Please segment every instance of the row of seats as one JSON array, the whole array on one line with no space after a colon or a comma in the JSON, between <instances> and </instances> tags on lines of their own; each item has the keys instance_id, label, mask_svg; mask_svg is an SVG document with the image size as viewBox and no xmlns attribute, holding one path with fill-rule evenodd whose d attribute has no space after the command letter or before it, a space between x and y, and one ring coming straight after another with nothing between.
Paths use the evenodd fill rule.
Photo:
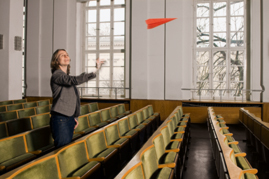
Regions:
<instances>
[{"instance_id":1,"label":"row of seats","mask_svg":"<svg viewBox=\"0 0 269 179\"><path fill-rule=\"evenodd\" d=\"M54 148L53 140L51 134L49 126L50 118L50 113L46 113L42 114L36 115L28 117L12 120L5 122L5 126L6 126L5 130L1 131L0 130L0 134L7 133L4 139L0 140L0 151L1 149L5 152L0 153L0 158L3 158L0 161L0 166L3 162L2 170L0 170L3 173L10 170L19 165L33 159L34 157L42 155L50 150ZM73 140L77 139L77 138L82 136L82 135L74 133ZM94 108L99 109L97 103L94 103ZM22 145L21 140L27 141ZM84 125L79 123L79 128ZM16 147L20 147L17 150L13 151ZM29 158L25 159L24 156L29 156ZM30 144L32 148L28 149L28 147ZM15 135L11 137L7 137L8 136ZM12 151L10 156L9 152ZM30 155L31 153L36 155Z\"/></svg>"},{"instance_id":2,"label":"row of seats","mask_svg":"<svg viewBox=\"0 0 269 179\"><path fill-rule=\"evenodd\" d=\"M27 99L18 99L16 100L10 100L4 101L0 101L0 106L12 104L24 103L27 102Z\"/></svg>"},{"instance_id":3,"label":"row of seats","mask_svg":"<svg viewBox=\"0 0 269 179\"><path fill-rule=\"evenodd\" d=\"M120 120L87 135L60 149L50 153L40 159L25 165L10 172L3 175L4 178L32 178L34 175L34 178L67 178L71 177L78 178L113 178L114 176L129 158L131 158L131 152L137 143L138 137L134 138L137 134L138 130L131 130L127 124L129 132L125 133L124 130L126 130L123 124L128 119L128 116ZM124 135L120 135L123 131ZM146 109L149 110L148 106Z\"/></svg>"},{"instance_id":4,"label":"row of seats","mask_svg":"<svg viewBox=\"0 0 269 179\"><path fill-rule=\"evenodd\" d=\"M49 125L50 119L50 114L48 111L47 113L39 114L17 119L0 122L0 139L19 134L23 132L24 132L42 127L47 126Z\"/></svg>"},{"instance_id":5,"label":"row of seats","mask_svg":"<svg viewBox=\"0 0 269 179\"><path fill-rule=\"evenodd\" d=\"M190 134L189 130L190 124L190 114L183 114L182 107L178 106L169 116L146 143L143 147L133 158L127 165L120 173L116 178L127 179L135 179L139 178L144 179L156 178L160 179L165 178L181 178L184 166L185 158L187 152L187 148Z\"/></svg>"},{"instance_id":6,"label":"row of seats","mask_svg":"<svg viewBox=\"0 0 269 179\"><path fill-rule=\"evenodd\" d=\"M259 178L256 175L258 171L252 167L246 158L246 153L243 153L238 144L240 143L233 138L233 134L229 132L229 128L226 123L222 116L216 115L212 107L208 107L208 118L207 122L212 146L214 160L215 160L216 167L219 178L232 179L255 179Z\"/></svg>"},{"instance_id":7,"label":"row of seats","mask_svg":"<svg viewBox=\"0 0 269 179\"><path fill-rule=\"evenodd\" d=\"M246 136L247 142L251 144L255 149L256 151L267 164L269 164L269 137L268 139L269 133L269 123L263 121L259 118L257 117L253 114L243 108L241 108L239 112L239 121L245 126L246 130Z\"/></svg>"},{"instance_id":8,"label":"row of seats","mask_svg":"<svg viewBox=\"0 0 269 179\"><path fill-rule=\"evenodd\" d=\"M12 104L0 106L0 112L4 112L16 110L30 108L40 106L45 106L50 104L49 100L42 100L40 101L27 102L23 103Z\"/></svg>"},{"instance_id":9,"label":"row of seats","mask_svg":"<svg viewBox=\"0 0 269 179\"><path fill-rule=\"evenodd\" d=\"M46 106L41 106L29 108L16 110L5 112L0 113L0 122L12 120L17 119L28 117L34 115L41 114L45 113L50 112L51 106L52 105L44 105Z\"/></svg>"}]
</instances>

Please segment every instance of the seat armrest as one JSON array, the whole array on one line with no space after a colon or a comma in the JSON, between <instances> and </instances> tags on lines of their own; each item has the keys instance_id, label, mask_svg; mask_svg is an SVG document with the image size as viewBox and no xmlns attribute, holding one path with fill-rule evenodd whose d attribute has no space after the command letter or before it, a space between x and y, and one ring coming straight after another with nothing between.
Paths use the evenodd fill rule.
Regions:
<instances>
[{"instance_id":1,"label":"seat armrest","mask_svg":"<svg viewBox=\"0 0 269 179\"><path fill-rule=\"evenodd\" d=\"M238 156L245 157L246 155L246 153L238 153L233 155L236 157L240 157Z\"/></svg>"},{"instance_id":2,"label":"seat armrest","mask_svg":"<svg viewBox=\"0 0 269 179\"><path fill-rule=\"evenodd\" d=\"M29 152L27 152L35 155L41 154L39 153L42 153L42 150L38 150Z\"/></svg>"}]
</instances>

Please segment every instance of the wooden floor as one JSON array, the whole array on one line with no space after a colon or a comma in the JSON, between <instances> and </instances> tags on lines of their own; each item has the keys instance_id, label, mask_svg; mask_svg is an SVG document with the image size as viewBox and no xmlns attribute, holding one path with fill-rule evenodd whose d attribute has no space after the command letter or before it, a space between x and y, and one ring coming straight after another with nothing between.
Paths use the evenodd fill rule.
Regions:
<instances>
[{"instance_id":1,"label":"wooden floor","mask_svg":"<svg viewBox=\"0 0 269 179\"><path fill-rule=\"evenodd\" d=\"M186 162L186 167L183 173L183 179L197 179L195 178L204 179L216 179L218 178L216 169L212 154L212 151L209 136L207 128L207 123L203 124L192 124L190 129L191 133L191 138L189 146L189 150L187 155L188 159ZM246 142L245 132L245 128L242 124L238 124L234 125L229 124L229 131L234 134L234 138L239 142L240 147L243 152L247 153L247 158L250 163L252 167L258 169L258 175L259 179L268 179L268 175L265 171L265 167L267 167L263 163L259 162L259 158L252 147Z\"/></svg>"}]
</instances>

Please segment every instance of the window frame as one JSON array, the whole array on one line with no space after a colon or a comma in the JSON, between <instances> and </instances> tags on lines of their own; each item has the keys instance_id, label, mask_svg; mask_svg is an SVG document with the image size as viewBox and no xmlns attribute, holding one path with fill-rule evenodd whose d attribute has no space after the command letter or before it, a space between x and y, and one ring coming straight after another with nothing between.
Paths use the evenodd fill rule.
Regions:
<instances>
[{"instance_id":1,"label":"window frame","mask_svg":"<svg viewBox=\"0 0 269 179\"><path fill-rule=\"evenodd\" d=\"M247 7L246 0L194 0L194 25L193 30L194 34L193 45L193 85L196 90L193 91L193 99L217 99L232 100L243 99L241 98L247 99L244 91L246 89L247 81L246 77L247 61L246 57L247 53L247 37L246 39L247 34L246 30L247 26ZM219 90L215 91L213 84L215 82L221 82L219 81L214 81L213 76L213 61L214 55L213 57L215 51L226 51L226 89L232 89L231 86L232 82L239 82L237 83L243 82L243 87L242 96L233 96L229 94L226 90L225 95L219 96ZM220 32L216 32L213 30L214 26L214 17L220 17L218 16L214 16L212 8L214 3L219 3L222 2L227 2L226 11L226 47L214 47L212 42L214 33L222 33ZM209 7L210 9L208 19L209 17L209 47L197 47L197 19L201 18L197 16L197 3L209 3ZM199 91L197 87L197 83L199 82L198 77L198 72L197 72L199 65L197 65L196 60L197 52L202 52L206 50L209 54L209 88L207 88L212 90L207 91L208 95L206 97L203 93L199 97ZM242 15L235 16L231 15L231 2L244 2L244 31L231 31L231 17L242 17ZM244 51L243 60L243 65L237 65L244 67L243 73L243 81L231 81L231 71L232 67L231 62L231 51ZM231 44L231 32L244 32L244 45L239 47L240 46L232 47ZM208 18L206 17L201 17L204 18Z\"/></svg>"},{"instance_id":2,"label":"window frame","mask_svg":"<svg viewBox=\"0 0 269 179\"><path fill-rule=\"evenodd\" d=\"M113 91L114 83L112 82L123 82L123 88L126 88L126 50L126 40L127 36L126 31L126 25L128 20L126 18L126 0L125 0L125 4L114 5L114 1L111 0L112 3L109 5L100 5L100 1L97 1L97 6L91 7L85 3L84 18L83 20L84 24L83 31L84 29L83 36L83 47L82 54L83 52L82 65L82 71L91 72L86 69L90 68L95 66L88 66L86 60L88 59L87 56L89 54L95 54L97 59L101 54L109 54L109 80L100 80L100 76L98 72L97 74L95 82L96 89L94 93L87 93L85 88L84 88L83 92L83 96L91 97L95 97L114 98L115 96ZM90 10L96 10L96 22L92 22L96 24L96 29L100 30L100 23L110 23L110 36L102 36L96 31L96 49L92 50L86 49L87 41L88 36L87 27L88 24L92 24L86 19L88 18L87 11ZM114 66L114 54L120 54L121 52L123 55L124 65L119 67L123 68L123 73L124 77L123 80L114 80L113 77L114 68L120 66ZM114 35L114 22L124 22L124 35ZM104 22L100 22L100 10L104 9L110 9L110 21ZM101 81L105 81L109 82L109 93L105 94L101 94L98 96L99 93L97 89L101 86L100 83ZM100 42L100 37L109 37L110 41L110 49L100 49L99 40ZM114 10L120 8L124 8L124 20L114 20ZM114 49L114 37L123 37L124 45L123 49ZM122 89L124 94L123 93L124 98L127 94L125 89ZM84 83L82 87L88 87L88 83ZM105 65L101 68L107 68Z\"/></svg>"}]
</instances>

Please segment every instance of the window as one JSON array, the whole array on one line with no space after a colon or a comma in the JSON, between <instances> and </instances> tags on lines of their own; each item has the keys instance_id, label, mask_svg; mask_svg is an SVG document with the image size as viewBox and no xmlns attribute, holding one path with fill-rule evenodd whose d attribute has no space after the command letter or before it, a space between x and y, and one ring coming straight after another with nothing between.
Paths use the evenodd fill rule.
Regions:
<instances>
[{"instance_id":1,"label":"window","mask_svg":"<svg viewBox=\"0 0 269 179\"><path fill-rule=\"evenodd\" d=\"M83 91L83 95L97 97L125 97L125 90L123 89L125 86L125 0L103 0L99 1L91 1L87 2L86 7L86 31L85 36L85 63L84 67L86 72L91 72L95 70L96 60L97 58L106 60L106 62L97 76L94 80L90 80L90 81L84 85L91 88L87 88Z\"/></svg>"},{"instance_id":2,"label":"window","mask_svg":"<svg viewBox=\"0 0 269 179\"><path fill-rule=\"evenodd\" d=\"M194 63L194 72L195 80L194 78L195 88L199 90L195 95L196 98L200 97L204 99L213 99L217 98L230 99L242 98L243 92L246 85L246 76L245 78L246 64L245 15L245 4L244 0L233 0L219 1L221 0L201 1L197 0L195 11L195 28Z\"/></svg>"}]
</instances>

